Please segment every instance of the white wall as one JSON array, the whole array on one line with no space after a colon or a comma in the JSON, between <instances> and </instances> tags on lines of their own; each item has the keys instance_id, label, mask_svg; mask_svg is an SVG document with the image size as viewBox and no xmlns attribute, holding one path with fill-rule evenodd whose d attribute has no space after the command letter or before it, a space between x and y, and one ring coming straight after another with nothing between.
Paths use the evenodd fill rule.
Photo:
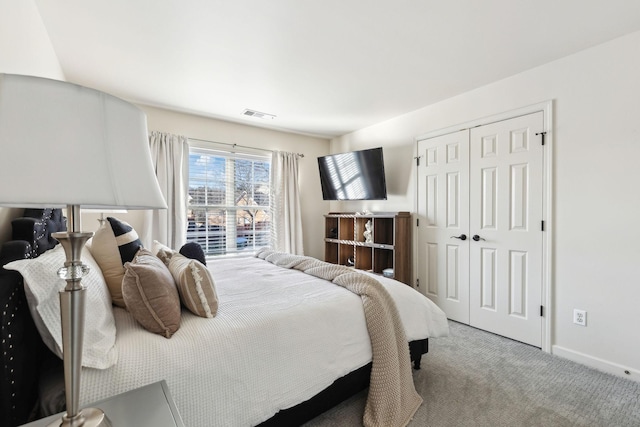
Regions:
<instances>
[{"instance_id":1,"label":"white wall","mask_svg":"<svg viewBox=\"0 0 640 427\"><path fill-rule=\"evenodd\" d=\"M640 380L640 335L637 328L637 316L640 299L640 229L637 224L640 213L640 197L637 190L640 185L640 72L640 31L498 82L333 140L332 153L383 145L391 194L388 201L367 205L352 202L332 205L330 210L406 210L415 211L415 168L412 163L416 137L426 133L549 100L554 100L554 127L551 131L554 141L553 217L550 224L554 231L552 278L551 288L553 303L551 312L553 352L623 376L624 368L632 371L627 377ZM588 326L583 328L571 322L574 307L588 311Z\"/></svg>"},{"instance_id":2,"label":"white wall","mask_svg":"<svg viewBox=\"0 0 640 427\"><path fill-rule=\"evenodd\" d=\"M38 10L33 0L0 0L0 72L4 73L32 75L60 80L64 80L64 75L45 28L40 17Z\"/></svg>"},{"instance_id":3,"label":"white wall","mask_svg":"<svg viewBox=\"0 0 640 427\"><path fill-rule=\"evenodd\" d=\"M32 75L60 80L64 80L64 75L41 19L35 4L33 0L0 0L0 73ZM0 243L10 239L11 232L10 221L22 213L22 209L0 208ZM42 177L34 176L26 176L21 179L42 179ZM2 184L7 186L7 181Z\"/></svg>"}]
</instances>

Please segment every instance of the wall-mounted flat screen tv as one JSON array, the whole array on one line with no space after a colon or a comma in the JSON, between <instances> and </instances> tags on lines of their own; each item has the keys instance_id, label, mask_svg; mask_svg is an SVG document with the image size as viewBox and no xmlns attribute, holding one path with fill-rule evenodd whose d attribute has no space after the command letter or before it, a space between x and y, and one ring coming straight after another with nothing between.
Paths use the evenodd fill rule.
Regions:
<instances>
[{"instance_id":1,"label":"wall-mounted flat screen tv","mask_svg":"<svg viewBox=\"0 0 640 427\"><path fill-rule=\"evenodd\" d=\"M387 200L385 172L382 147L365 150L329 155L318 158L321 185L324 200Z\"/></svg>"}]
</instances>

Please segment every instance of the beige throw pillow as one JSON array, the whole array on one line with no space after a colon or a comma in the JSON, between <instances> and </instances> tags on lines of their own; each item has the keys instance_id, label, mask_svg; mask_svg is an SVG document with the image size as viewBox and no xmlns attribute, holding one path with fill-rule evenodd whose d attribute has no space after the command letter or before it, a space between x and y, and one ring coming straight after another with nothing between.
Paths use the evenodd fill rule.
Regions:
<instances>
[{"instance_id":1,"label":"beige throw pillow","mask_svg":"<svg viewBox=\"0 0 640 427\"><path fill-rule=\"evenodd\" d=\"M106 219L96 232L91 241L89 249L93 257L99 265L110 293L113 304L124 308L125 304L123 299L121 287L123 278L125 271L114 232Z\"/></svg>"},{"instance_id":2,"label":"beige throw pillow","mask_svg":"<svg viewBox=\"0 0 640 427\"><path fill-rule=\"evenodd\" d=\"M122 284L122 294L127 309L142 326L149 331L170 338L180 327L180 301L173 277L162 261L146 249L141 248L132 261L125 264L125 272Z\"/></svg>"},{"instance_id":3,"label":"beige throw pillow","mask_svg":"<svg viewBox=\"0 0 640 427\"><path fill-rule=\"evenodd\" d=\"M193 313L201 317L211 318L216 315L218 307L218 300L212 276L206 266L196 260L190 259L178 253L174 253L169 260L169 269L176 283L182 303Z\"/></svg>"}]
</instances>

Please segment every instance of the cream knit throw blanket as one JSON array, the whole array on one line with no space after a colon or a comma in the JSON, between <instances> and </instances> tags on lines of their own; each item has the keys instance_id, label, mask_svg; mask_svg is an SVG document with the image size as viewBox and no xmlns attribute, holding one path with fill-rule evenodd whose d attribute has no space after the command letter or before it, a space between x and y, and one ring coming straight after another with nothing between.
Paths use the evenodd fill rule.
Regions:
<instances>
[{"instance_id":1,"label":"cream knit throw blanket","mask_svg":"<svg viewBox=\"0 0 640 427\"><path fill-rule=\"evenodd\" d=\"M368 427L403 427L407 425L422 402L420 395L416 392L412 376L408 343L395 303L381 284L373 278L347 267L328 263L309 257L295 255L263 249L255 255L283 268L293 268L314 276L322 278L344 287L361 297L363 303L365 318L372 345L373 360L369 391L363 419L364 425Z\"/></svg>"}]
</instances>

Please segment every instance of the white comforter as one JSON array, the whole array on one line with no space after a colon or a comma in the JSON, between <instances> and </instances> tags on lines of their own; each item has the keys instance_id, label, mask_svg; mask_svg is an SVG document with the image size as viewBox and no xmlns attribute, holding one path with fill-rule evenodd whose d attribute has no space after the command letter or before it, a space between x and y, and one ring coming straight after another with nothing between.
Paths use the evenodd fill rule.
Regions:
<instances>
[{"instance_id":1,"label":"white comforter","mask_svg":"<svg viewBox=\"0 0 640 427\"><path fill-rule=\"evenodd\" d=\"M341 287L298 271L281 268L258 258L229 259L209 262L219 299L218 313L214 319L200 318L183 309L180 329L170 340L143 330L124 309L115 308L119 362L107 370L83 369L81 405L165 379L186 425L191 427L230 426L247 426L259 424L279 411L309 399L339 378L371 361L371 348L360 297ZM396 301L408 340L414 340L447 335L448 327L444 313L422 294L399 282L376 276L382 282Z\"/></svg>"}]
</instances>

